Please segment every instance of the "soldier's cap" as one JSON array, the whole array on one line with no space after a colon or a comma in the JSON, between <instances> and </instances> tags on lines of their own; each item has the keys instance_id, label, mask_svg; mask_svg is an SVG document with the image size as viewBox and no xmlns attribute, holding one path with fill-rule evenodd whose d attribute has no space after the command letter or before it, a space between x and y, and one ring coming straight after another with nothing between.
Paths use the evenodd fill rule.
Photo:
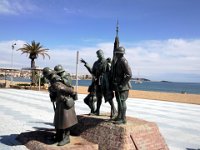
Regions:
<instances>
[{"instance_id":1,"label":"soldier's cap","mask_svg":"<svg viewBox=\"0 0 200 150\"><path fill-rule=\"evenodd\" d=\"M100 55L105 54L102 52L104 51L100 49L98 50L97 50L96 54L102 54Z\"/></svg>"}]
</instances>

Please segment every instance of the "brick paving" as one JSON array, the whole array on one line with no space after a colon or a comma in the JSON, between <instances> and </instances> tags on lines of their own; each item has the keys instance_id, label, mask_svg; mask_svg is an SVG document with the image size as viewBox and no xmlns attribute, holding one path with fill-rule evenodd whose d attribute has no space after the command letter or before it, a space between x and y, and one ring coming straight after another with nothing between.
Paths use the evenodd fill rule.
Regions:
<instances>
[{"instance_id":1,"label":"brick paving","mask_svg":"<svg viewBox=\"0 0 200 150\"><path fill-rule=\"evenodd\" d=\"M27 90L7 89L0 89L0 150L23 150L27 148L15 139L20 133L25 132L38 130L43 129L53 129L52 123L53 121L53 107L49 99L49 95L47 92L43 92ZM195 150L200 149L200 105L178 103L153 100L140 99L136 98L129 98L127 101L128 110L127 111L127 116L130 116L154 122L158 125L159 129L165 140L168 145L169 149L174 150ZM84 104L83 100L86 95L82 94L79 94L79 100L76 101L76 114L85 114L89 113L88 107ZM101 113L105 113L110 111L109 103L103 103L101 107Z\"/></svg>"}]
</instances>

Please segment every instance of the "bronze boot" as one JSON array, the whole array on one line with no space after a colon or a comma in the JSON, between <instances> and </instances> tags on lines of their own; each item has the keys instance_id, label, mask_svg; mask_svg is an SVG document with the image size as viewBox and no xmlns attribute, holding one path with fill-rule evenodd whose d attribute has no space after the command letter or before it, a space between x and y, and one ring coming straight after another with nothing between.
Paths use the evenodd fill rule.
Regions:
<instances>
[{"instance_id":1,"label":"bronze boot","mask_svg":"<svg viewBox=\"0 0 200 150\"><path fill-rule=\"evenodd\" d=\"M70 134L70 131L68 130L64 130L63 134L63 138L62 141L61 140L58 144L58 146L62 146L67 144L70 143L70 136L69 138Z\"/></svg>"},{"instance_id":2,"label":"bronze boot","mask_svg":"<svg viewBox=\"0 0 200 150\"><path fill-rule=\"evenodd\" d=\"M121 118L117 120L116 120L115 124L126 124L126 109L122 109L121 116Z\"/></svg>"}]
</instances>

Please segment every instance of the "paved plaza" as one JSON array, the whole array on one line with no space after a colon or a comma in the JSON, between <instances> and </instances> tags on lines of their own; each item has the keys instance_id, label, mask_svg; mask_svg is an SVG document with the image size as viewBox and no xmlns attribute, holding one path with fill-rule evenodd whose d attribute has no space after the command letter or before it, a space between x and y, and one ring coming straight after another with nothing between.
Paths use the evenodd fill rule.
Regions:
<instances>
[{"instance_id":1,"label":"paved plaza","mask_svg":"<svg viewBox=\"0 0 200 150\"><path fill-rule=\"evenodd\" d=\"M55 128L52 126L53 118L53 107L50 101L48 92L40 91L23 90L11 89L0 89L0 150L23 150L27 148L14 139L22 132L27 132L41 129L50 128ZM127 101L128 110L127 111L127 116L130 116L138 118L157 123L161 133L165 139L166 143L167 143L170 150L195 150L200 149L200 105L187 104L161 101L143 99L133 98L129 98ZM78 94L79 100L76 101L75 107L77 115L80 114L86 114L90 111L88 107L84 104L83 100L86 95L84 94ZM101 113L109 112L110 108L109 104L103 102L101 108Z\"/></svg>"}]
</instances>

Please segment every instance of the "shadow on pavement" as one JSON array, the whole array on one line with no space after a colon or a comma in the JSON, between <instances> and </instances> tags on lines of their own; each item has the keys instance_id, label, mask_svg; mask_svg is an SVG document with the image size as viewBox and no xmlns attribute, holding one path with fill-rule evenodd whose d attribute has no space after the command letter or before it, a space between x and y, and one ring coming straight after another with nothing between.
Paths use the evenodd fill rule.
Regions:
<instances>
[{"instance_id":1,"label":"shadow on pavement","mask_svg":"<svg viewBox=\"0 0 200 150\"><path fill-rule=\"evenodd\" d=\"M12 134L8 135L1 135L0 138L0 143L4 144L8 146L10 146L23 145L17 141L16 140L16 136L17 138L18 134Z\"/></svg>"},{"instance_id":2,"label":"shadow on pavement","mask_svg":"<svg viewBox=\"0 0 200 150\"><path fill-rule=\"evenodd\" d=\"M54 126L54 124L49 122L28 122L31 123L37 123L41 124L41 123L46 125L53 126Z\"/></svg>"},{"instance_id":3,"label":"shadow on pavement","mask_svg":"<svg viewBox=\"0 0 200 150\"><path fill-rule=\"evenodd\" d=\"M39 143L43 143L48 145L56 143L53 140L53 138L55 134L53 130L52 129L48 130L44 130L43 127L41 131L40 129L36 131L35 131L20 133L22 134L18 135L16 139L21 143L24 145L28 144L29 143L34 141L38 141Z\"/></svg>"},{"instance_id":4,"label":"shadow on pavement","mask_svg":"<svg viewBox=\"0 0 200 150\"><path fill-rule=\"evenodd\" d=\"M29 142L30 141L36 141L41 142L47 144L53 144L53 138L55 134L55 132L54 128L36 127L32 127L36 130L34 131L22 132L21 134L17 134L3 135L0 136L0 143L1 143L8 146L27 145L25 144ZM36 122L39 123L44 123L42 124L53 126L53 124L52 123L44 122ZM36 123L35 121L34 123Z\"/></svg>"}]
</instances>

